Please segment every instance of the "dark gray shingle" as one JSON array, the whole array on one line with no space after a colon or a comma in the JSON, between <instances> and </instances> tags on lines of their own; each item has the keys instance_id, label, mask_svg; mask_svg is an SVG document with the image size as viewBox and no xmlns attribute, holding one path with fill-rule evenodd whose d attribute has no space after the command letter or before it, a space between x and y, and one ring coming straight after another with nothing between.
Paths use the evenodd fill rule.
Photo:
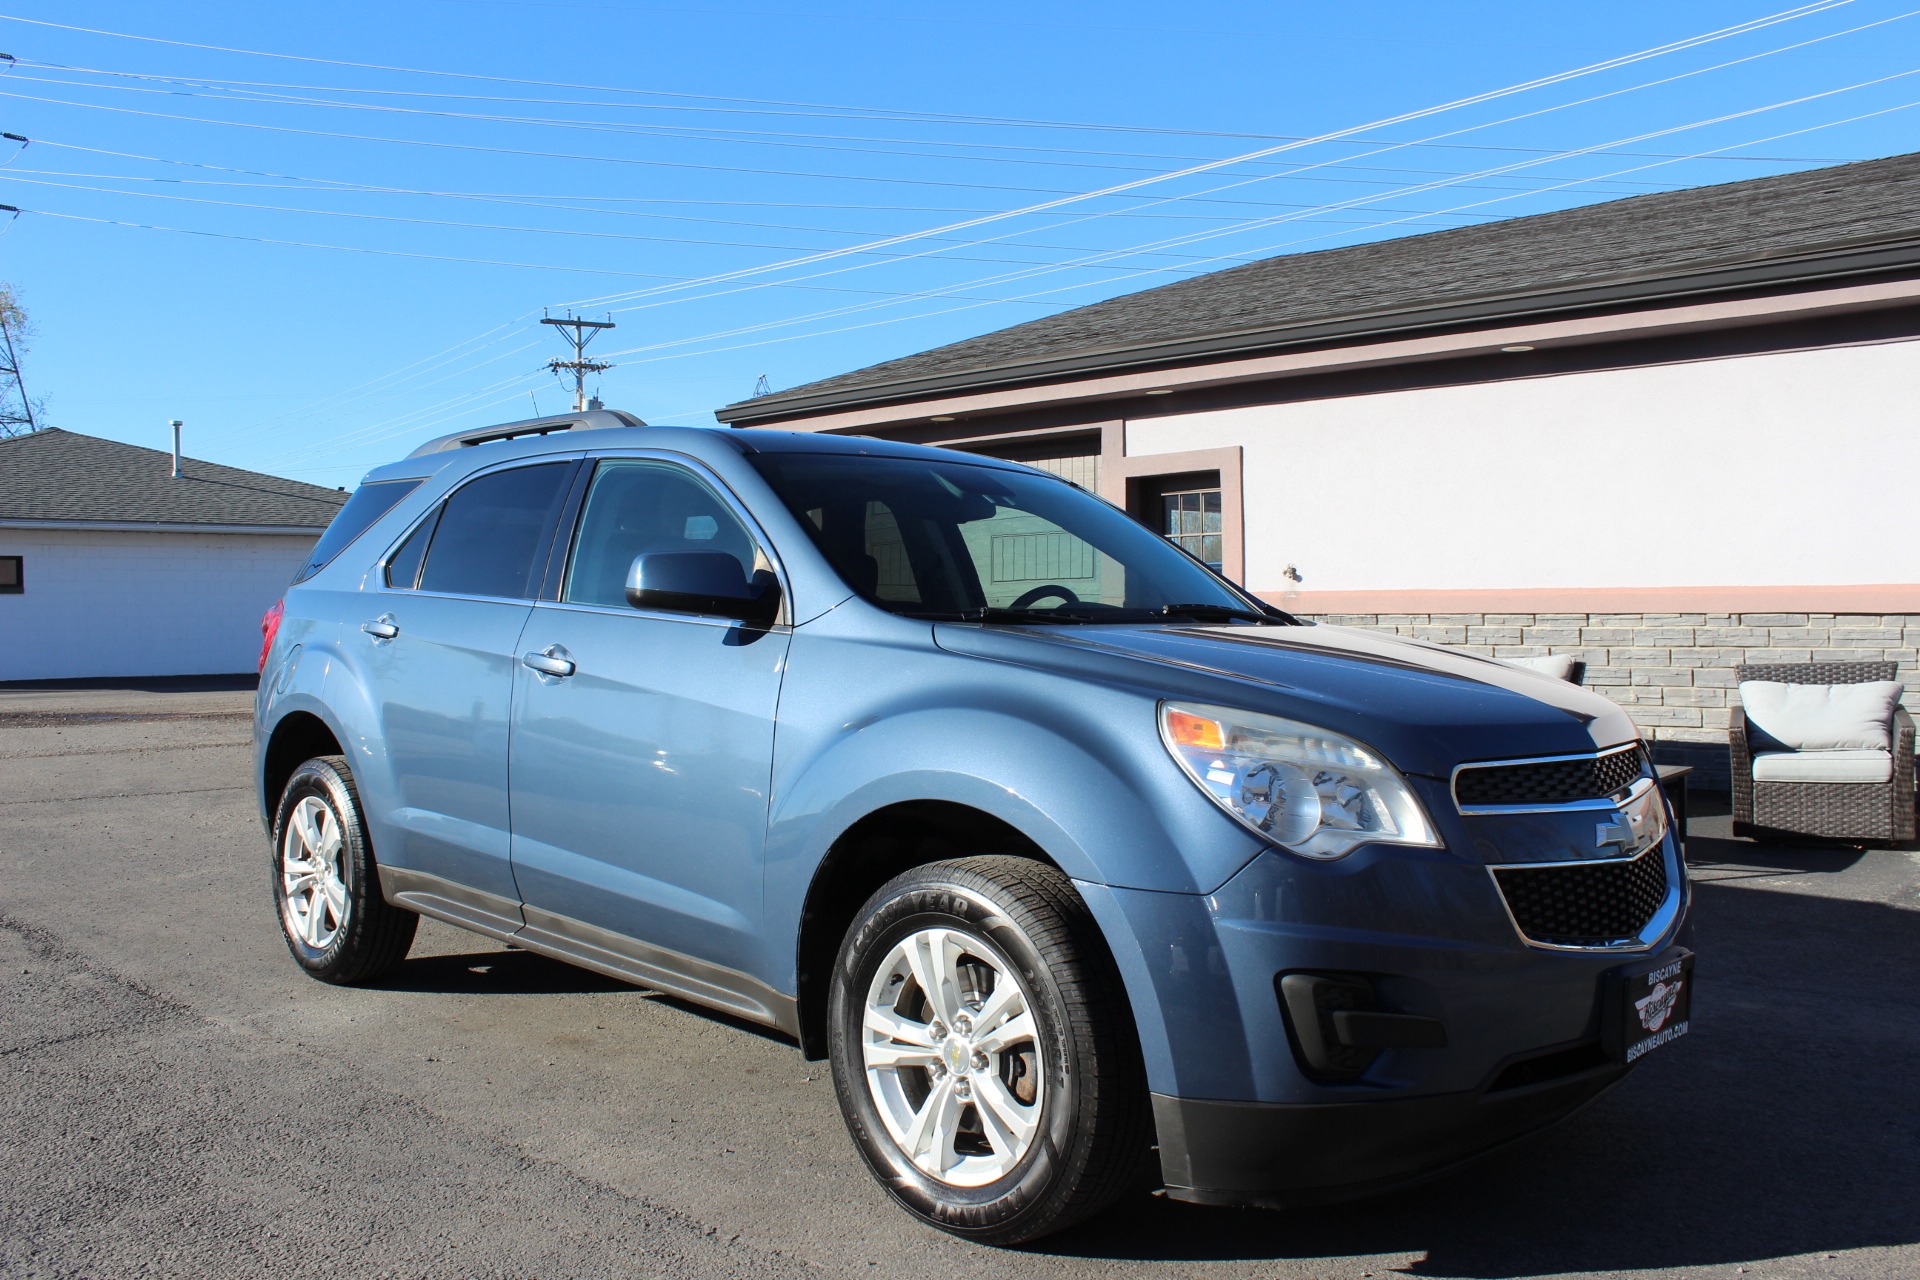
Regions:
<instances>
[{"instance_id":1,"label":"dark gray shingle","mask_svg":"<svg viewBox=\"0 0 1920 1280\"><path fill-rule=\"evenodd\" d=\"M835 397L868 398L878 389L938 380L943 387L991 372L1002 382L1026 366L1097 366L1146 349L1325 323L1345 317L1420 311L1480 299L1532 294L1616 280L1683 276L1706 267L1776 259L1833 245L1920 235L1920 153L1757 179L1621 199L1567 210L1347 247L1273 257L1104 301L727 407L721 419L760 418L802 400L810 412L830 408Z\"/></svg>"},{"instance_id":2,"label":"dark gray shingle","mask_svg":"<svg viewBox=\"0 0 1920 1280\"><path fill-rule=\"evenodd\" d=\"M347 498L347 493L301 482L183 457L181 478L172 478L170 453L57 429L48 429L0 441L0 519L279 527L313 529L324 528Z\"/></svg>"}]
</instances>

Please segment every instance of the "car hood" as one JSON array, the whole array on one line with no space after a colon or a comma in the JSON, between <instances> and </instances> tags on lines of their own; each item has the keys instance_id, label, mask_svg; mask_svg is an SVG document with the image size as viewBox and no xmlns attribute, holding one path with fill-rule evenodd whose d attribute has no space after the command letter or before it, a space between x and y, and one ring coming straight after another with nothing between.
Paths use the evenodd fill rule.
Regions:
<instances>
[{"instance_id":1,"label":"car hood","mask_svg":"<svg viewBox=\"0 0 1920 1280\"><path fill-rule=\"evenodd\" d=\"M1445 779L1462 762L1582 753L1636 740L1638 732L1623 710L1611 701L1560 680L1470 653L1378 633L1324 625L1292 627L1096 625L1048 627L941 624L934 629L937 643L953 653L1059 671L1062 675L1134 684L1157 696L1216 703L1297 719L1353 737L1382 753L1401 770Z\"/></svg>"}]
</instances>

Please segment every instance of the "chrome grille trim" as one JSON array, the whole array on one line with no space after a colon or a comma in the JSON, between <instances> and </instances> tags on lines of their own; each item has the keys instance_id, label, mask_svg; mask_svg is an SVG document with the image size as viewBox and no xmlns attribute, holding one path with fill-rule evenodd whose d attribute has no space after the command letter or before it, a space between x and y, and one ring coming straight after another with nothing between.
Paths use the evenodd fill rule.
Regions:
<instances>
[{"instance_id":1,"label":"chrome grille trim","mask_svg":"<svg viewBox=\"0 0 1920 1280\"><path fill-rule=\"evenodd\" d=\"M1652 776L1650 761L1641 742L1635 742L1587 753L1473 762L1455 766L1449 778L1449 791L1458 812L1468 816L1476 815L1578 811L1614 808L1618 799L1638 780ZM1463 775L1481 771L1525 770L1535 766L1567 765L1590 761L1596 769L1612 766L1617 769L1626 762L1613 759L1630 754L1637 758L1639 767L1618 786L1604 792L1571 800L1504 803L1462 802L1460 795L1460 785Z\"/></svg>"},{"instance_id":2,"label":"chrome grille trim","mask_svg":"<svg viewBox=\"0 0 1920 1280\"><path fill-rule=\"evenodd\" d=\"M1650 951L1670 931L1681 912L1688 890L1686 873L1672 832L1659 843L1630 858L1491 865L1486 869L1515 934L1530 948L1549 951L1627 953ZM1631 935L1599 942L1575 944L1542 941L1529 935L1516 916L1500 878L1500 872L1548 871L1601 866L1622 867L1646 858L1659 858L1666 882L1664 896L1649 918Z\"/></svg>"}]
</instances>

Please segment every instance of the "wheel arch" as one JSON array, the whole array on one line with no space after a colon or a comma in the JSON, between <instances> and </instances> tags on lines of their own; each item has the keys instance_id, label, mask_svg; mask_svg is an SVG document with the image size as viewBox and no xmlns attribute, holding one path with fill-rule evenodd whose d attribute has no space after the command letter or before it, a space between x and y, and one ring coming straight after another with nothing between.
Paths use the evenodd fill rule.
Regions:
<instances>
[{"instance_id":1,"label":"wheel arch","mask_svg":"<svg viewBox=\"0 0 1920 1280\"><path fill-rule=\"evenodd\" d=\"M339 736L319 715L307 710L294 710L281 717L274 725L263 754L261 773L261 801L270 827L286 784L300 764L316 756L345 755Z\"/></svg>"},{"instance_id":2,"label":"wheel arch","mask_svg":"<svg viewBox=\"0 0 1920 1280\"><path fill-rule=\"evenodd\" d=\"M894 802L861 817L835 839L813 874L803 901L796 941L796 994L800 1044L807 1059L823 1059L827 1052L827 1005L832 970L843 938L865 901L888 880L911 868L960 856L994 853L1027 858L1061 870L1059 863L1028 835L997 815L951 800L922 799Z\"/></svg>"}]
</instances>

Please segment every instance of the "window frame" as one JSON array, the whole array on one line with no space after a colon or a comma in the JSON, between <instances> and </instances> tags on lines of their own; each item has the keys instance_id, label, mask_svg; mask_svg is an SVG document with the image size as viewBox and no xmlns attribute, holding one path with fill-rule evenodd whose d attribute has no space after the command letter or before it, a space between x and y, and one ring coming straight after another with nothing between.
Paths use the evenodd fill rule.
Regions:
<instances>
[{"instance_id":1,"label":"window frame","mask_svg":"<svg viewBox=\"0 0 1920 1280\"><path fill-rule=\"evenodd\" d=\"M18 555L0 555L0 562L11 561L14 567L13 581L12 585L0 584L0 595L13 595L24 594L24 554Z\"/></svg>"}]
</instances>

